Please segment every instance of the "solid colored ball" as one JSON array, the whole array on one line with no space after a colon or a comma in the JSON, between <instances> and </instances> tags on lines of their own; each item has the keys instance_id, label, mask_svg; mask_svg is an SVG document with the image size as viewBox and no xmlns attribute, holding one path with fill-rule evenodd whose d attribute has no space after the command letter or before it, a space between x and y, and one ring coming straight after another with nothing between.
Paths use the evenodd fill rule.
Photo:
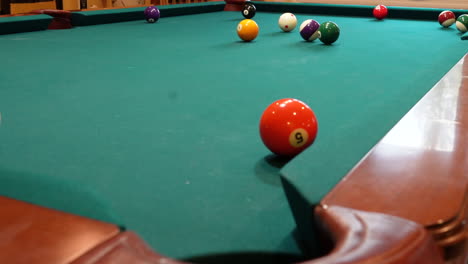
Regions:
<instances>
[{"instance_id":1,"label":"solid colored ball","mask_svg":"<svg viewBox=\"0 0 468 264\"><path fill-rule=\"evenodd\" d=\"M307 41L312 41L320 37L320 34L319 29L320 25L317 21L312 19L308 19L303 22L300 26L300 34L303 39Z\"/></svg>"},{"instance_id":2,"label":"solid colored ball","mask_svg":"<svg viewBox=\"0 0 468 264\"><path fill-rule=\"evenodd\" d=\"M279 156L292 157L298 154L311 145L314 141L317 135L318 129L318 123L315 114L311 108L303 102L299 100L290 98L284 98L276 101L269 105L264 111L261 117L259 126L261 139L266 147L272 152Z\"/></svg>"},{"instance_id":3,"label":"solid colored ball","mask_svg":"<svg viewBox=\"0 0 468 264\"><path fill-rule=\"evenodd\" d=\"M438 22L444 27L449 27L454 24L456 20L455 15L452 11L446 10L442 12L441 12L438 17Z\"/></svg>"},{"instance_id":4,"label":"solid colored ball","mask_svg":"<svg viewBox=\"0 0 468 264\"><path fill-rule=\"evenodd\" d=\"M289 32L293 30L297 25L297 19L295 15L291 13L285 13L281 15L278 21L278 24L281 29L285 32Z\"/></svg>"},{"instance_id":5,"label":"solid colored ball","mask_svg":"<svg viewBox=\"0 0 468 264\"><path fill-rule=\"evenodd\" d=\"M154 23L158 21L160 17L160 12L158 8L154 6L148 6L144 11L145 18L147 22L152 23Z\"/></svg>"},{"instance_id":6,"label":"solid colored ball","mask_svg":"<svg viewBox=\"0 0 468 264\"><path fill-rule=\"evenodd\" d=\"M259 28L257 24L254 20L248 19L244 19L238 24L237 29L237 33L239 37L243 40L247 42L254 40L257 36L259 31Z\"/></svg>"},{"instance_id":7,"label":"solid colored ball","mask_svg":"<svg viewBox=\"0 0 468 264\"><path fill-rule=\"evenodd\" d=\"M459 16L456 22L456 27L460 32L464 33L468 31L468 14L464 14Z\"/></svg>"},{"instance_id":8,"label":"solid colored ball","mask_svg":"<svg viewBox=\"0 0 468 264\"><path fill-rule=\"evenodd\" d=\"M329 45L335 42L339 37L340 33L340 29L336 23L330 21L324 23L320 25L319 29L320 35L320 39L324 44Z\"/></svg>"},{"instance_id":9,"label":"solid colored ball","mask_svg":"<svg viewBox=\"0 0 468 264\"><path fill-rule=\"evenodd\" d=\"M388 10L386 6L384 5L377 5L373 10L373 15L376 19L380 20L385 18L388 14Z\"/></svg>"},{"instance_id":10,"label":"solid colored ball","mask_svg":"<svg viewBox=\"0 0 468 264\"><path fill-rule=\"evenodd\" d=\"M256 7L251 3L247 3L249 4L245 4L243 10L242 9L242 14L246 19L250 19L254 17L256 13Z\"/></svg>"}]
</instances>

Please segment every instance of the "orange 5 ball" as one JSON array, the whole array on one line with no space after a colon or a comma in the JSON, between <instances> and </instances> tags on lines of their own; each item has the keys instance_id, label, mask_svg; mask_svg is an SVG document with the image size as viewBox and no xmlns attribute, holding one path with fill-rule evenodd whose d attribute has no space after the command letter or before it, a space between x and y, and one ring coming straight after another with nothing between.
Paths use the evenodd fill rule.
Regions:
<instances>
[{"instance_id":1,"label":"orange 5 ball","mask_svg":"<svg viewBox=\"0 0 468 264\"><path fill-rule=\"evenodd\" d=\"M309 106L299 100L290 98L285 98L274 102L266 108L261 117L260 124L260 135L263 142L270 151L280 156L292 157L298 154L311 145L314 141L317 135L318 129L318 123L315 114Z\"/></svg>"},{"instance_id":2,"label":"orange 5 ball","mask_svg":"<svg viewBox=\"0 0 468 264\"><path fill-rule=\"evenodd\" d=\"M257 36L259 32L259 28L257 24L254 20L248 19L244 19L238 24L237 29L237 33L239 37L243 40L247 42L254 40Z\"/></svg>"}]
</instances>

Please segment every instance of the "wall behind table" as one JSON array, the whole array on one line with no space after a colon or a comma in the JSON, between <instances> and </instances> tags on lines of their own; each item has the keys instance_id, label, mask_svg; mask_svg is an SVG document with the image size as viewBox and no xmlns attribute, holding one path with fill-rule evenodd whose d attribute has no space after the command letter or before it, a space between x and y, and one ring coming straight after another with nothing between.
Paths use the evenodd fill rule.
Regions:
<instances>
[{"instance_id":1,"label":"wall behind table","mask_svg":"<svg viewBox=\"0 0 468 264\"><path fill-rule=\"evenodd\" d=\"M38 0L40 1L34 0L33 1L27 0L15 0L10 2L10 14L17 14L28 13L33 10L40 9L55 9L56 7L56 1L46 1ZM7 0L0 0L3 1L9 1Z\"/></svg>"},{"instance_id":2,"label":"wall behind table","mask_svg":"<svg viewBox=\"0 0 468 264\"><path fill-rule=\"evenodd\" d=\"M128 7L147 6L151 4L151 0L82 0L86 2L85 7L81 9L80 0L67 0L63 0L63 9L72 11L85 9L87 10L98 9L120 7Z\"/></svg>"}]
</instances>

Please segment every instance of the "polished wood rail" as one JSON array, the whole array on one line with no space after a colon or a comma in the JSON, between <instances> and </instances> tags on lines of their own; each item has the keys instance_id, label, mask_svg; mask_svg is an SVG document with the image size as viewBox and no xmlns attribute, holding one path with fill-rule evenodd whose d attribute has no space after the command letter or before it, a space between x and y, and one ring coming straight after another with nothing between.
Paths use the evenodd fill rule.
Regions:
<instances>
[{"instance_id":1,"label":"polished wood rail","mask_svg":"<svg viewBox=\"0 0 468 264\"><path fill-rule=\"evenodd\" d=\"M58 211L0 196L1 215L0 220L0 263L19 264L27 263L44 264L165 264L187 264L189 263L168 258L157 253L151 248L136 234L130 231L121 231L117 226ZM366 263L407 264L444 264L441 252L429 233L421 225L404 219L383 214L365 212L334 206L317 208L316 220L320 223L322 232L327 234L337 244L331 253L321 258L303 262L303 264L362 264Z\"/></svg>"},{"instance_id":2,"label":"polished wood rail","mask_svg":"<svg viewBox=\"0 0 468 264\"><path fill-rule=\"evenodd\" d=\"M69 263L83 254L118 234L120 230L117 226L110 224L38 206L28 203L0 196L0 263L18 264L22 263L47 264Z\"/></svg>"},{"instance_id":3,"label":"polished wood rail","mask_svg":"<svg viewBox=\"0 0 468 264\"><path fill-rule=\"evenodd\" d=\"M332 253L324 257L313 260L302 262L302 264L365 264L369 263L402 264L444 264L439 250L430 236L423 227L407 220L380 214L364 212L337 207L330 208L321 208L317 215L319 221L323 223L323 231L328 233L338 243ZM71 264L126 264L130 263L141 264L189 264L162 256L151 250L145 242L132 232L124 232L77 259Z\"/></svg>"},{"instance_id":4,"label":"polished wood rail","mask_svg":"<svg viewBox=\"0 0 468 264\"><path fill-rule=\"evenodd\" d=\"M423 225L432 233L434 238L442 248L449 248L464 243L468 234L466 223L468 219L468 201L467 197L468 185L468 164L467 160L468 138L468 55L466 55L399 121L395 126L334 188L321 202L326 206L341 206L365 211L382 213L401 217ZM458 256L456 263L465 263L465 256Z\"/></svg>"}]
</instances>

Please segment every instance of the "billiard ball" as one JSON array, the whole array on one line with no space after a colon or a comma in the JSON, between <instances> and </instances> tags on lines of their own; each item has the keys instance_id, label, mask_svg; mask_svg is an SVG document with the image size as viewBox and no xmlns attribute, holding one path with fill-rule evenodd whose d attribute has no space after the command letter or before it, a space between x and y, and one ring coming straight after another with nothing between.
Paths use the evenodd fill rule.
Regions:
<instances>
[{"instance_id":1,"label":"billiard ball","mask_svg":"<svg viewBox=\"0 0 468 264\"><path fill-rule=\"evenodd\" d=\"M259 28L257 24L254 20L248 19L244 19L238 24L237 29L237 33L239 37L243 40L247 42L254 40L257 36L259 31Z\"/></svg>"},{"instance_id":2,"label":"billiard ball","mask_svg":"<svg viewBox=\"0 0 468 264\"><path fill-rule=\"evenodd\" d=\"M284 13L279 17L278 24L281 29L285 32L289 32L293 30L297 25L297 19L295 15L291 13Z\"/></svg>"},{"instance_id":3,"label":"billiard ball","mask_svg":"<svg viewBox=\"0 0 468 264\"><path fill-rule=\"evenodd\" d=\"M320 25L319 29L320 35L320 39L324 44L329 45L335 42L339 37L340 33L340 29L336 23L330 21L324 23Z\"/></svg>"},{"instance_id":4,"label":"billiard ball","mask_svg":"<svg viewBox=\"0 0 468 264\"><path fill-rule=\"evenodd\" d=\"M386 6L384 5L377 5L373 10L373 15L376 19L381 20L385 18L388 14L388 10Z\"/></svg>"},{"instance_id":5,"label":"billiard ball","mask_svg":"<svg viewBox=\"0 0 468 264\"><path fill-rule=\"evenodd\" d=\"M441 12L438 17L438 22L444 27L449 27L454 24L456 20L455 15L452 11L446 10L442 12Z\"/></svg>"},{"instance_id":6,"label":"billiard ball","mask_svg":"<svg viewBox=\"0 0 468 264\"><path fill-rule=\"evenodd\" d=\"M459 16L456 22L456 28L462 33L464 33L468 31L468 14L464 14Z\"/></svg>"},{"instance_id":7,"label":"billiard ball","mask_svg":"<svg viewBox=\"0 0 468 264\"><path fill-rule=\"evenodd\" d=\"M292 157L298 154L311 145L315 140L318 130L318 123L314 111L306 104L299 100L291 98L284 98L271 103L264 111L260 119L259 129L261 138L264 144L270 151L279 156Z\"/></svg>"},{"instance_id":8,"label":"billiard ball","mask_svg":"<svg viewBox=\"0 0 468 264\"><path fill-rule=\"evenodd\" d=\"M310 19L303 21L303 22L300 26L300 34L303 39L307 41L312 41L320 37L320 33L318 29L319 29L320 25L317 21L312 19Z\"/></svg>"},{"instance_id":9,"label":"billiard ball","mask_svg":"<svg viewBox=\"0 0 468 264\"><path fill-rule=\"evenodd\" d=\"M251 3L246 3L243 8L242 13L242 14L246 19L250 19L254 17L256 13L256 7Z\"/></svg>"},{"instance_id":10,"label":"billiard ball","mask_svg":"<svg viewBox=\"0 0 468 264\"><path fill-rule=\"evenodd\" d=\"M152 23L154 23L158 21L160 17L160 13L159 9L155 6L148 6L144 11L145 18L147 22Z\"/></svg>"}]
</instances>

